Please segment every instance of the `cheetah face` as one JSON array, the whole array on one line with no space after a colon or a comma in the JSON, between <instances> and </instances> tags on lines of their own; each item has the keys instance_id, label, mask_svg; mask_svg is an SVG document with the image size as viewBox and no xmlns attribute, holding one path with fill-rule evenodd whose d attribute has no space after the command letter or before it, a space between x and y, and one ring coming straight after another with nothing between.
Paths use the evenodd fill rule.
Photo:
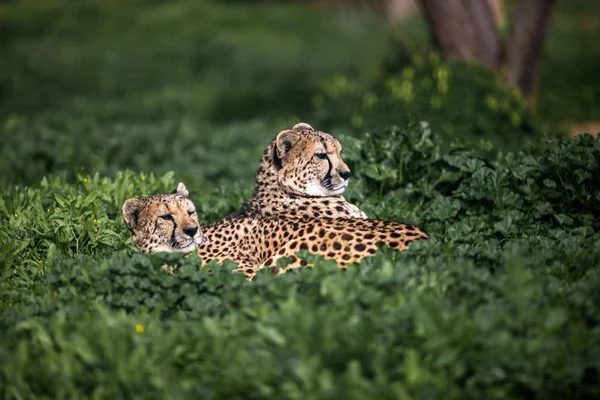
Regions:
<instances>
[{"instance_id":1,"label":"cheetah face","mask_svg":"<svg viewBox=\"0 0 600 400\"><path fill-rule=\"evenodd\" d=\"M273 151L273 160L275 165L279 167L277 180L280 186L288 193L305 197L320 197L341 195L346 189L351 173L350 169L343 160L341 155L342 147L338 140L329 134L314 130L310 125L302 123L297 125L291 130L284 130L278 134Z\"/></svg>"},{"instance_id":2,"label":"cheetah face","mask_svg":"<svg viewBox=\"0 0 600 400\"><path fill-rule=\"evenodd\" d=\"M183 183L179 183L175 191L170 194L157 195L142 199L133 198L126 200L122 207L122 215L133 236L133 240L138 250L143 253L166 252L190 252L194 250L202 243L206 242L206 238L200 228L195 206L189 198L189 194Z\"/></svg>"}]
</instances>

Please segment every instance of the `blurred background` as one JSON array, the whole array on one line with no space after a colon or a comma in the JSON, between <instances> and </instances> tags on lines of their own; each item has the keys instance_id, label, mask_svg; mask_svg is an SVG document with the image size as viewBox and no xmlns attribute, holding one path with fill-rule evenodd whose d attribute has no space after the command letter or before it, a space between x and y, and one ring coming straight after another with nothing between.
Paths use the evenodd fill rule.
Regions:
<instances>
[{"instance_id":1,"label":"blurred background","mask_svg":"<svg viewBox=\"0 0 600 400\"><path fill-rule=\"evenodd\" d=\"M600 2L596 0L529 0L525 1L473 0L313 0L309 1L193 0L96 0L92 1L40 0L1 0L0 13L0 183L36 184L43 176L99 173L110 176L125 168L160 173L174 169L177 179L208 187L238 180L251 187L262 150L278 132L301 120L336 135L359 135L393 125L425 120L445 138L487 143L488 148L513 150L532 142L544 132L566 135L600 130Z\"/></svg>"}]
</instances>

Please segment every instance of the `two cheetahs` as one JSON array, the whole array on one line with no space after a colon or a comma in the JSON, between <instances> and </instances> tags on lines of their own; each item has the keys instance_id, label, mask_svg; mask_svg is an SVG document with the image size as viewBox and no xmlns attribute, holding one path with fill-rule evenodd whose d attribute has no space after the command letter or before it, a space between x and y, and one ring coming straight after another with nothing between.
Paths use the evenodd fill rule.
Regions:
<instances>
[{"instance_id":1,"label":"two cheetahs","mask_svg":"<svg viewBox=\"0 0 600 400\"><path fill-rule=\"evenodd\" d=\"M361 209L345 201L342 196L351 173L341 156L341 144L329 134L315 130L307 124L302 123L289 130L281 131L265 152L257 174L254 194L242 207L241 211L223 219L212 225L203 225L198 220L195 207L183 183L179 184L174 192L141 199L127 199L122 208L122 215L132 233L138 251L148 253L163 251L191 252L196 249L204 264L212 260L222 262L228 258L238 263L238 268L251 279L258 269L275 266L277 258L291 257L292 261L286 269L304 266L304 261L296 258L296 251L303 249L336 261L341 268L375 253L378 245L383 244L400 251L405 250L411 241L428 238L427 234L417 227L396 222L369 220Z\"/></svg>"}]
</instances>

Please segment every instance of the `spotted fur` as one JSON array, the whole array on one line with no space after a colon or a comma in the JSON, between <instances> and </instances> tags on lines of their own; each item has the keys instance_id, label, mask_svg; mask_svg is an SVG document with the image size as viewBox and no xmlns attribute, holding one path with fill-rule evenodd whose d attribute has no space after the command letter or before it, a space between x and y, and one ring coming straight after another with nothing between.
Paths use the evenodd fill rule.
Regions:
<instances>
[{"instance_id":1,"label":"spotted fur","mask_svg":"<svg viewBox=\"0 0 600 400\"><path fill-rule=\"evenodd\" d=\"M213 225L205 225L197 224L198 230L211 239L205 243L198 243L197 253L202 259L204 264L215 259L221 264L226 258L238 263L238 269L251 279L259 269L276 267L277 259L284 257L292 257L292 263L278 272L309 265L297 258L296 252L303 249L337 262L341 269L352 263L359 263L363 258L375 254L378 245L382 244L400 251L406 250L410 242L428 238L427 234L417 227L396 222L373 220L358 218L298 218L278 216L238 216L224 219ZM151 225L159 219L165 205L176 213L172 218L176 221L186 213L190 213L193 205L185 195L185 208L178 206L182 200L182 195L178 192L174 194L155 196L144 200L148 210L142 210L138 223L133 226L132 230L138 250L142 252L150 252L151 248L143 244L157 240L160 244L172 243L170 230L139 230L135 228ZM173 247L169 251L190 251L189 248ZM145 225L141 218L147 218L149 223ZM181 182L177 188L186 190ZM146 236L150 236L151 240L142 240ZM156 239L156 233L164 236ZM160 251L167 251L163 246Z\"/></svg>"},{"instance_id":2,"label":"spotted fur","mask_svg":"<svg viewBox=\"0 0 600 400\"><path fill-rule=\"evenodd\" d=\"M189 198L189 194L183 183L179 183L175 191L170 194L157 195L142 199L133 198L126 200L122 207L122 215L128 227L132 233L132 239L138 250L143 253L151 253L163 251L174 252L172 251L189 252L195 250L199 244L207 241L201 229L194 204Z\"/></svg>"},{"instance_id":3,"label":"spotted fur","mask_svg":"<svg viewBox=\"0 0 600 400\"><path fill-rule=\"evenodd\" d=\"M343 218L367 218L366 214L356 206L347 202L342 195L348 184L351 172L341 156L342 147L338 140L329 134L315 130L307 123L299 123L291 129L280 132L266 150L257 173L255 190L253 195L243 206L238 216L279 216L303 218L318 218L322 217Z\"/></svg>"}]
</instances>

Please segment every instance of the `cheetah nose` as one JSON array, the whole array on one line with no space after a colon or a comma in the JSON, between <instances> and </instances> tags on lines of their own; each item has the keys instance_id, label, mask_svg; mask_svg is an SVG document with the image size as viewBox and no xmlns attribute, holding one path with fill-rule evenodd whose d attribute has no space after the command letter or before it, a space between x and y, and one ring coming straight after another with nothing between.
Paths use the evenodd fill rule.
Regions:
<instances>
[{"instance_id":1,"label":"cheetah nose","mask_svg":"<svg viewBox=\"0 0 600 400\"><path fill-rule=\"evenodd\" d=\"M194 237L198 231L198 227L191 226L193 227L185 227L183 230L185 234L191 237Z\"/></svg>"},{"instance_id":2,"label":"cheetah nose","mask_svg":"<svg viewBox=\"0 0 600 400\"><path fill-rule=\"evenodd\" d=\"M340 175L342 179L347 180L351 177L352 174L350 170L342 172L341 171Z\"/></svg>"}]
</instances>

